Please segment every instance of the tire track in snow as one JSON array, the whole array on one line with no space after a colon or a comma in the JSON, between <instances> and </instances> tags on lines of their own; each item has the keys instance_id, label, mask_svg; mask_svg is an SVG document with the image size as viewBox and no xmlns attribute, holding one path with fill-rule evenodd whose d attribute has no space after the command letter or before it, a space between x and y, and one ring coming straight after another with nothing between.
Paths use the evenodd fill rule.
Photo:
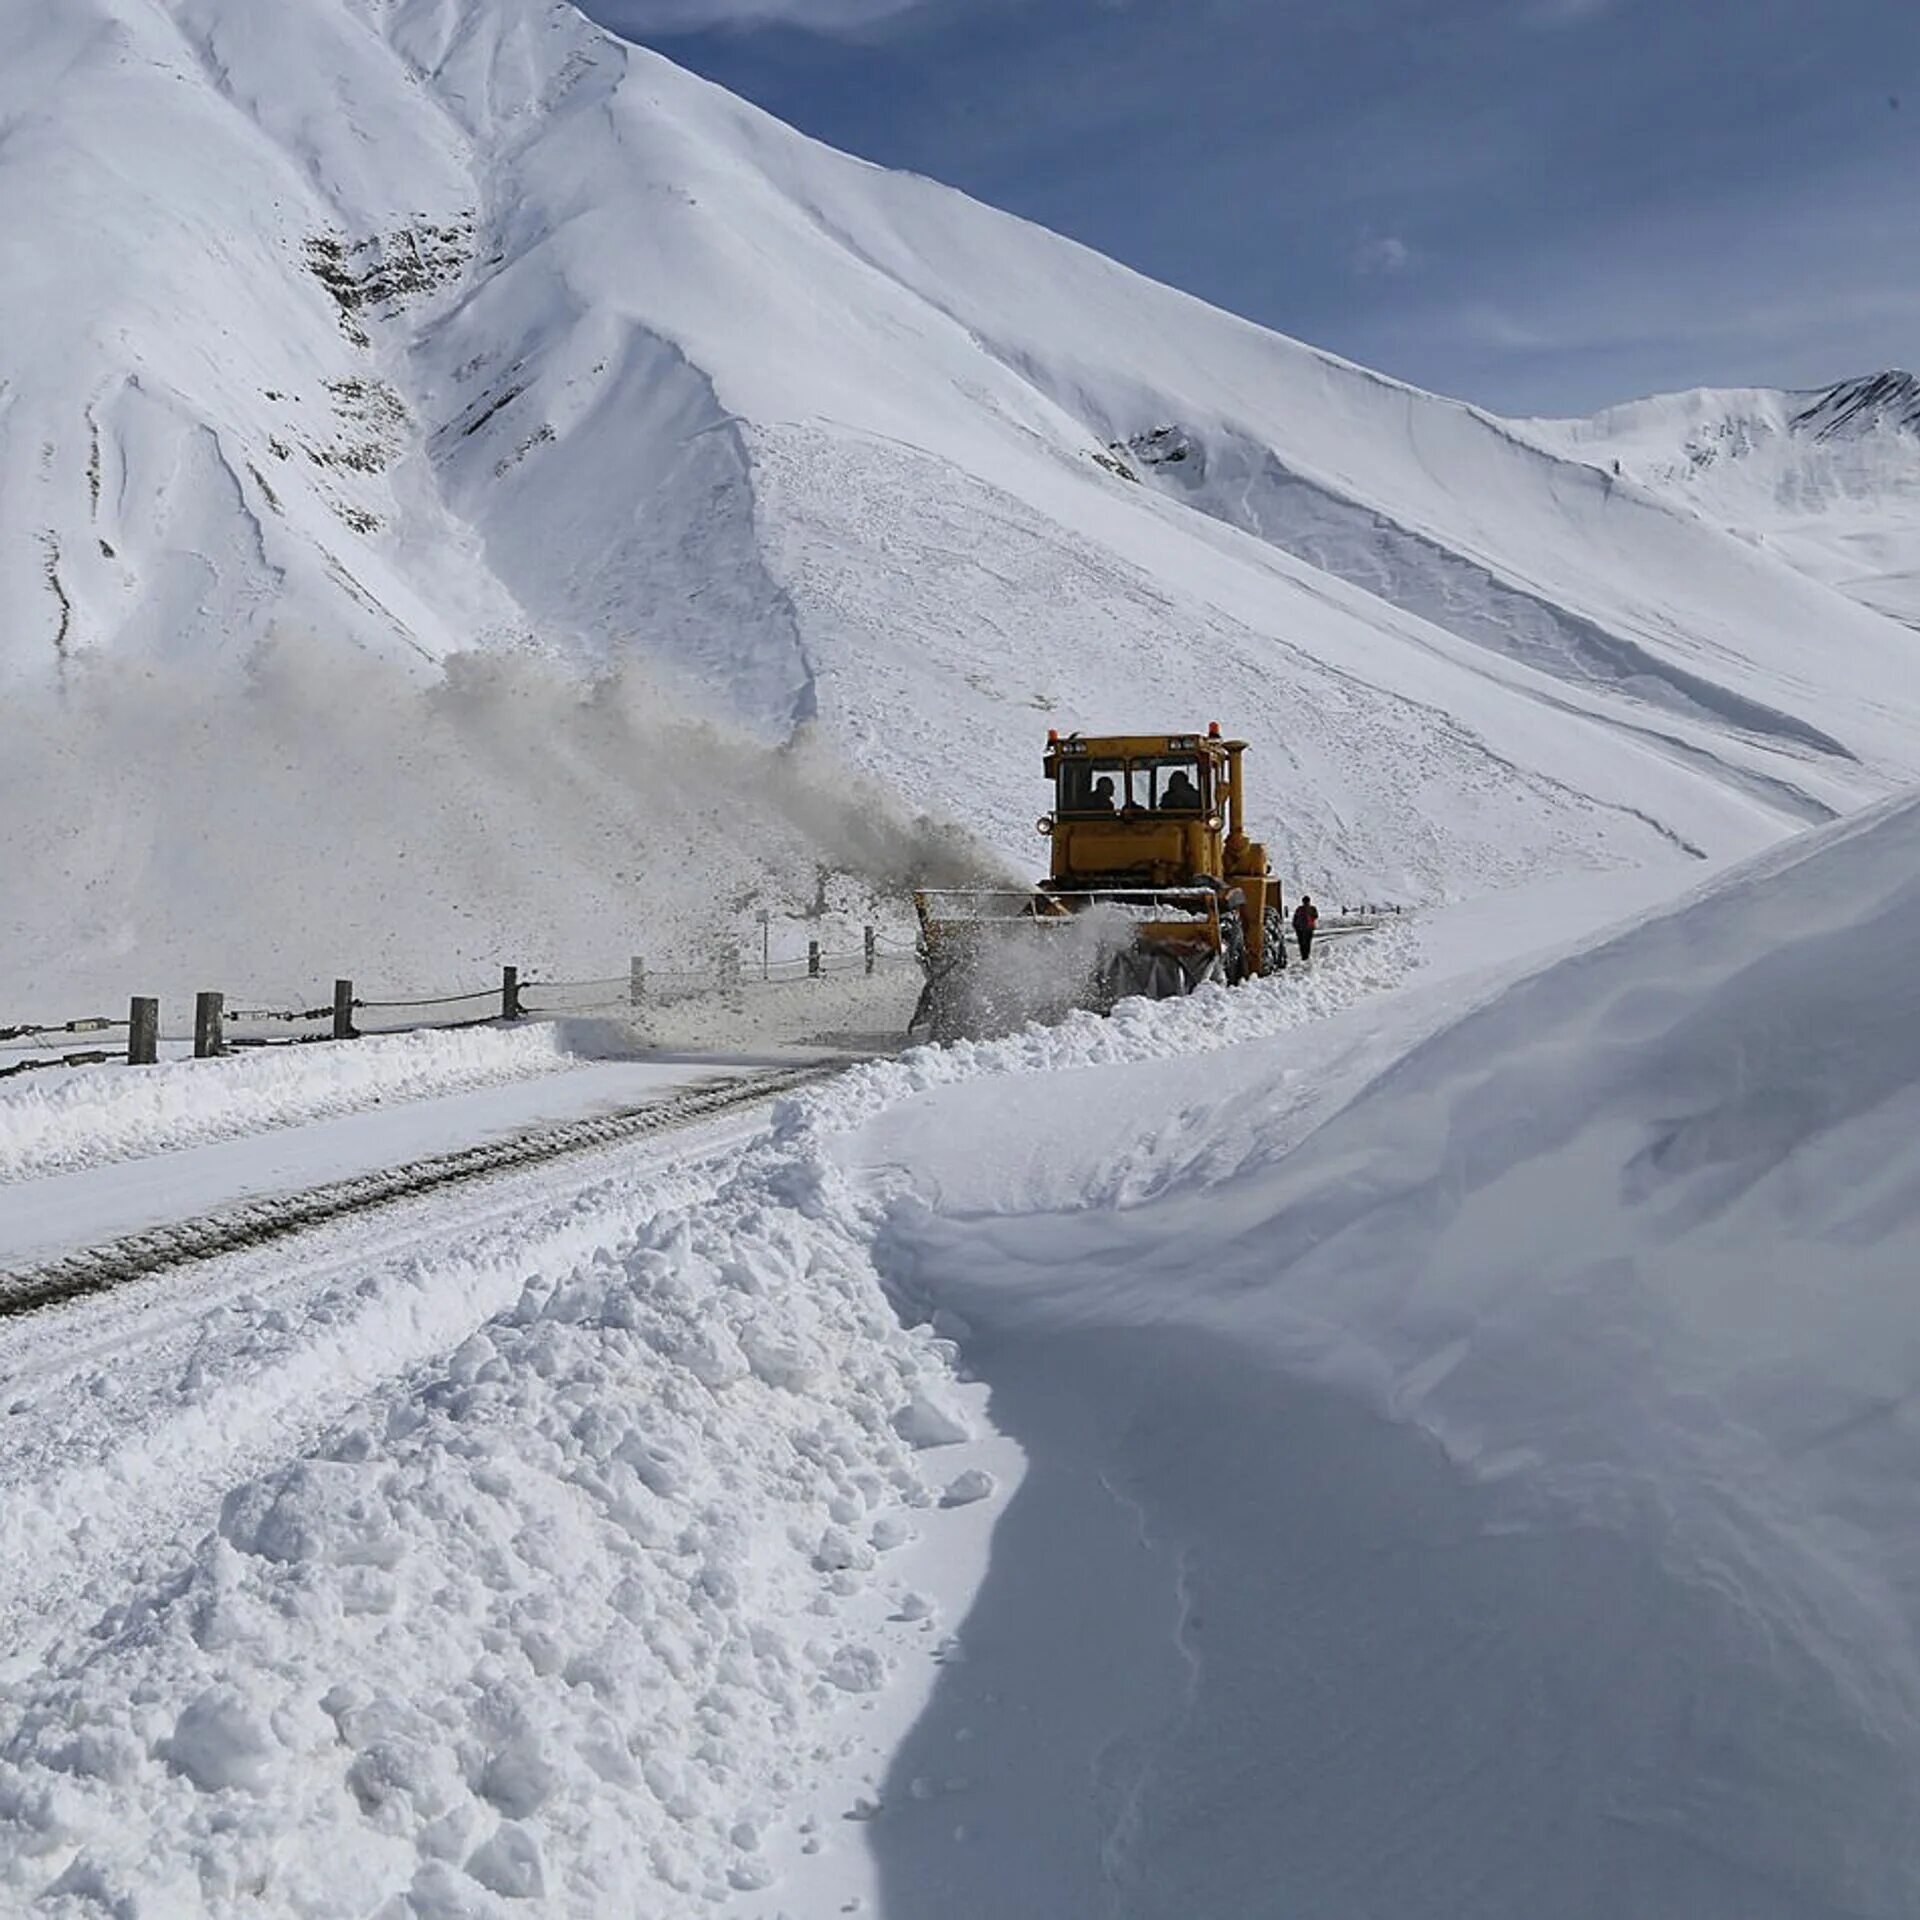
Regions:
<instances>
[{"instance_id":1,"label":"tire track in snow","mask_svg":"<svg viewBox=\"0 0 1920 1920\"><path fill-rule=\"evenodd\" d=\"M19 1317L0 1358L0 1497L16 1550L0 1561L0 1680L33 1664L36 1648L66 1617L76 1596L210 1525L227 1488L296 1454L366 1394L454 1347L518 1296L530 1273L568 1269L604 1243L611 1221L639 1220L712 1191L714 1160L727 1158L759 1123L751 1108L844 1067L839 1060L728 1083L660 1104L671 1111L632 1154L636 1130L610 1125L638 1114L540 1129L534 1139L577 1135L565 1147L350 1210L299 1264L264 1267L244 1246L178 1288L136 1288ZM577 1157L581 1170L564 1186L539 1171L545 1161ZM469 1197L452 1216L435 1196L449 1185Z\"/></svg>"},{"instance_id":2,"label":"tire track in snow","mask_svg":"<svg viewBox=\"0 0 1920 1920\"><path fill-rule=\"evenodd\" d=\"M852 1061L838 1058L739 1081L723 1082L610 1115L540 1127L504 1140L439 1155L300 1192L217 1211L198 1218L128 1236L0 1276L0 1318L19 1315L208 1258L253 1248L345 1215L478 1178L684 1126L736 1107L763 1101L841 1071Z\"/></svg>"}]
</instances>

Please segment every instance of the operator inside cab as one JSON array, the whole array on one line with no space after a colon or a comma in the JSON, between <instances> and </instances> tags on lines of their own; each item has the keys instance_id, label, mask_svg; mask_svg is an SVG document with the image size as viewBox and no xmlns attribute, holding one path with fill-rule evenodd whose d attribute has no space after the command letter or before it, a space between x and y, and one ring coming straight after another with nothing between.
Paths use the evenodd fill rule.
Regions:
<instances>
[{"instance_id":1,"label":"operator inside cab","mask_svg":"<svg viewBox=\"0 0 1920 1920\"><path fill-rule=\"evenodd\" d=\"M1127 760L1063 760L1058 769L1057 812L1064 817L1112 816L1121 812L1189 815L1203 812L1206 805L1205 773L1197 759L1171 757Z\"/></svg>"},{"instance_id":2,"label":"operator inside cab","mask_svg":"<svg viewBox=\"0 0 1920 1920\"><path fill-rule=\"evenodd\" d=\"M1187 812L1197 811L1201 804L1200 788L1184 765L1175 767L1167 777L1160 796L1160 811Z\"/></svg>"},{"instance_id":3,"label":"operator inside cab","mask_svg":"<svg viewBox=\"0 0 1920 1920\"><path fill-rule=\"evenodd\" d=\"M1134 799L1143 808L1158 814L1194 815L1203 812L1206 804L1206 775L1204 767L1197 759L1182 756L1139 760L1132 763L1132 783Z\"/></svg>"},{"instance_id":4,"label":"operator inside cab","mask_svg":"<svg viewBox=\"0 0 1920 1920\"><path fill-rule=\"evenodd\" d=\"M1124 801L1127 784L1127 765L1120 760L1097 761L1067 760L1059 768L1057 808L1062 815L1116 815Z\"/></svg>"}]
</instances>

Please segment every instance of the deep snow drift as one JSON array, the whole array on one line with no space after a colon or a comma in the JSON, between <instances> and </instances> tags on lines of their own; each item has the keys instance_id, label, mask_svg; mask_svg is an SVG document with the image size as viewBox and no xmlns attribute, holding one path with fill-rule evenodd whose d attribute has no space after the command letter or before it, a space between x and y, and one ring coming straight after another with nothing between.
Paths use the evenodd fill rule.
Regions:
<instances>
[{"instance_id":1,"label":"deep snow drift","mask_svg":"<svg viewBox=\"0 0 1920 1920\"><path fill-rule=\"evenodd\" d=\"M980 823L1002 859L1030 868L1042 728L1224 721L1255 743L1256 818L1296 884L1406 901L1464 897L1554 874L1742 855L1920 771L1906 629L1596 460L1235 320L947 190L837 156L553 2L354 0L77 0L0 22L0 228L13 248L0 296L9 367L0 395L0 673L66 694L57 722L11 697L0 712L0 767L55 764L54 805L6 794L12 857L0 939L134 992L133 958L259 974L346 964L274 944L279 908L311 900L335 946L390 949L397 967L452 950L463 910L492 962L555 932L554 903L571 901L569 972L619 964L618 911L705 887L738 920L805 901L832 835L781 836L748 780L696 781L697 821L632 757L632 805L526 807L527 791L576 774L584 748L561 700L530 696L510 754L491 734L427 756L423 781L377 777L387 737L447 745L443 702L423 710L369 664L424 683L448 656L527 649L573 673L637 667L636 687L770 744L811 729L822 766L877 775L904 810ZM294 658L308 696L265 726L240 693L263 645ZM301 874L248 914L246 871ZM350 793L343 819L285 801Z\"/></svg>"},{"instance_id":2,"label":"deep snow drift","mask_svg":"<svg viewBox=\"0 0 1920 1920\"><path fill-rule=\"evenodd\" d=\"M899 1285L970 1327L963 1351L992 1387L991 1417L1032 1456L952 1667L894 1766L894 1816L873 1829L886 1912L927 1920L983 1914L1300 1912L1724 1920L1909 1915L1920 1901L1920 1850L1908 1786L1920 1761L1919 1437L1908 1411L1920 1382L1920 988L1908 959L1920 934L1920 802L1807 839L1669 914L1569 958L1454 1017L1445 986L1237 1057L1088 1073L1030 1087L961 1087L888 1114L849 1155L894 1194L887 1262ZM1002 1760L961 1816L898 1790L949 1763L963 1728Z\"/></svg>"}]
</instances>

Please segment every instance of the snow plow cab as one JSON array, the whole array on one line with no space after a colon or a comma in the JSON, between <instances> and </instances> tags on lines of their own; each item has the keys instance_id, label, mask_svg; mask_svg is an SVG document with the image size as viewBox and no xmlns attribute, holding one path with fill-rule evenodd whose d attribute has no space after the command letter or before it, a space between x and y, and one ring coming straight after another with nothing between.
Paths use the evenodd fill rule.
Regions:
<instances>
[{"instance_id":1,"label":"snow plow cab","mask_svg":"<svg viewBox=\"0 0 1920 1920\"><path fill-rule=\"evenodd\" d=\"M1265 847L1244 835L1241 741L1223 739L1215 722L1204 734L1049 736L1044 764L1054 803L1037 828L1052 841L1051 874L1034 889L922 890L915 895L926 984L910 1030L937 1041L1002 1033L1082 1007L1103 1012L1128 995L1162 998L1188 993L1209 980L1231 985L1285 967L1284 919L1279 881L1269 871Z\"/></svg>"}]
</instances>

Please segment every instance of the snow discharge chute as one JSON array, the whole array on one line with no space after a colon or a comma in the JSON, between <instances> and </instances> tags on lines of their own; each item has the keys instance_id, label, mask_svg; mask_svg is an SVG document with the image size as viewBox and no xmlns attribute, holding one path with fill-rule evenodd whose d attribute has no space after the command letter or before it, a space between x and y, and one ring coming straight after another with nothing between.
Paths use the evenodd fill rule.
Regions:
<instances>
[{"instance_id":1,"label":"snow discharge chute","mask_svg":"<svg viewBox=\"0 0 1920 1920\"><path fill-rule=\"evenodd\" d=\"M1104 1012L1126 997L1175 998L1209 982L1234 984L1285 966L1282 897L1263 845L1245 838L1240 767L1246 742L1222 740L1217 722L1203 735L1049 736L1044 766L1056 803L1037 825L1052 843L1051 873L1032 890L924 890L915 894L926 983L911 1029L935 1041L1005 1034L1032 1020L1056 1020L1075 1007Z\"/></svg>"}]
</instances>

